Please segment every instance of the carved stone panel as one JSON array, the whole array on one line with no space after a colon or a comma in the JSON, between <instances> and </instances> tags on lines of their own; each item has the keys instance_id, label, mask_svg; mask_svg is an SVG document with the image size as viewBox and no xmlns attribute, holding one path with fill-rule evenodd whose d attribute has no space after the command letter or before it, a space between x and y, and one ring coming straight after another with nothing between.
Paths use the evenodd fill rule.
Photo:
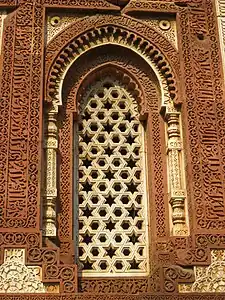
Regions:
<instances>
[{"instance_id":1,"label":"carved stone panel","mask_svg":"<svg viewBox=\"0 0 225 300\"><path fill-rule=\"evenodd\" d=\"M225 250L219 250L213 249L215 250L211 250L211 264L208 266L198 266L194 267L195 277L195 282L192 284L180 284L179 287L179 291L182 292L189 293L187 292L208 293L216 293L220 292L224 293L225 291Z\"/></svg>"},{"instance_id":2,"label":"carved stone panel","mask_svg":"<svg viewBox=\"0 0 225 300\"><path fill-rule=\"evenodd\" d=\"M41 281L42 277L41 273L42 271L40 267L27 267L25 264L25 249L5 249L4 254L4 263L0 267L0 293L44 293L45 291L44 285Z\"/></svg>"}]
</instances>

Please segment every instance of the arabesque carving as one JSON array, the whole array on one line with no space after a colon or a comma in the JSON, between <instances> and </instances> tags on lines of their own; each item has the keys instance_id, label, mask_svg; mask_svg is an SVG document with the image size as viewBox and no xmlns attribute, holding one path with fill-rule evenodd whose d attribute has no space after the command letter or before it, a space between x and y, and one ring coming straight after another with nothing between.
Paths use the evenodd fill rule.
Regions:
<instances>
[{"instance_id":1,"label":"arabesque carving","mask_svg":"<svg viewBox=\"0 0 225 300\"><path fill-rule=\"evenodd\" d=\"M224 198L225 126L224 119L225 111L222 67L214 0L156 0L146 1L132 0L123 8L102 0L0 0L1 11L7 11L2 36L0 90L0 237L1 254L7 248L28 248L28 265L43 267L43 278L50 291L61 292L57 295L27 295L19 294L13 295L1 294L0 298L6 300L13 298L22 299L74 299L140 299L197 299L201 298L222 299L224 294L193 293L177 294L179 283L193 283L192 266L210 266L210 249L225 250L225 209ZM75 110L72 99L85 76L98 65L114 60L115 64L135 75L146 96L147 113L152 130L148 137L152 169L154 174L150 188L155 191L151 207L152 219L150 262L151 275L145 277L115 278L80 278L78 296L77 291L77 272L74 257L73 225L71 221L72 209L70 202L73 193L72 184L72 144L71 135ZM42 112L43 90L49 82L44 82L44 76L50 74L42 69L44 65L49 72L54 63L59 66L53 70L57 72L63 67L69 68L69 61L74 55L70 52L60 52L73 42L75 37L81 38L75 48L87 48L77 57L76 64L80 70L73 69L74 77L79 76L65 93L61 99L68 99L67 108L62 106L55 122L59 125L59 151L64 155L59 168L64 177L57 187L60 204L57 213L57 236L50 240L46 238L42 240L41 211L40 191L43 180L41 172L43 138L42 133L43 116ZM171 116L170 122L174 123L176 139L183 139L183 149L170 149L176 167L177 158L184 150L185 158L185 171L187 182L188 205L181 214L178 207L183 206L183 198L177 202L169 220L166 175L164 171L166 160L164 143L165 133L163 119L159 115L159 106L155 105L160 96L157 91L165 90L167 103L173 98L176 110L181 114L182 122L178 125L178 116ZM136 13L140 15L161 14L176 17L178 40L178 52L164 37L135 17ZM71 11L81 11L89 17L82 17L45 45L45 16L50 11L57 16L58 12L63 13L65 8ZM160 51L151 55L152 65L162 64L153 70L160 73L160 68L166 68L164 75L158 78L163 87L155 85L150 69L145 69L140 58L144 49ZM190 236L170 236L169 224L174 213L183 223L183 212L188 220ZM223 291L223 259L222 264L211 270L213 274L219 270L222 278L213 285L212 290ZM112 45L106 36L115 24L114 42L118 36L118 42ZM133 50L124 54L122 48L112 48L123 44ZM53 86L62 74L54 73L51 78ZM105 46L104 38L109 47L104 55L100 51ZM142 43L145 39L151 41L153 49ZM55 221L55 217L52 213L49 218L49 222ZM89 46L92 41L98 52ZM205 289L200 281L199 291ZM90 58L86 65L82 58ZM161 111L165 117L166 106ZM84 35L91 32L90 39ZM181 109L175 105L182 102ZM125 34L131 38L128 43ZM95 44L97 38L103 40ZM179 136L180 126L183 130ZM117 50L113 54L110 49ZM87 54L93 52L92 57Z\"/></svg>"},{"instance_id":2,"label":"arabesque carving","mask_svg":"<svg viewBox=\"0 0 225 300\"><path fill-rule=\"evenodd\" d=\"M4 263L0 267L0 293L44 293L45 291L44 285L41 281L42 278L41 273L41 268L32 266L33 267L27 267L25 264L25 249L5 249L4 254Z\"/></svg>"},{"instance_id":3,"label":"arabesque carving","mask_svg":"<svg viewBox=\"0 0 225 300\"><path fill-rule=\"evenodd\" d=\"M47 34L47 44L58 34L72 23L86 16L86 14L80 12L79 14L78 12L75 14L70 13L66 14L62 13L57 14L49 13L47 17L47 25L46 23L47 29L46 28Z\"/></svg>"},{"instance_id":4,"label":"arabesque carving","mask_svg":"<svg viewBox=\"0 0 225 300\"><path fill-rule=\"evenodd\" d=\"M48 14L47 23L47 43L49 43L53 38L67 27L81 18L88 17L84 12L76 12L76 14L70 13L64 14L66 13L60 13L56 14L50 13ZM138 16L137 19L139 19L150 27L155 29L160 32L164 36L165 36L170 43L177 49L178 45L177 44L177 34L176 21L170 17L166 19L160 16L157 18L153 16Z\"/></svg>"},{"instance_id":5,"label":"arabesque carving","mask_svg":"<svg viewBox=\"0 0 225 300\"><path fill-rule=\"evenodd\" d=\"M62 101L62 93L63 81L69 68L72 64L83 52L95 47L95 45L103 45L108 41L111 43L120 44L125 48L127 42L132 50L132 45L133 45L142 51L142 48L146 50L148 42L143 39L137 38L138 43L135 43L135 38L130 38L131 34L119 29L113 28L116 26L103 27L95 32L86 33L85 35L78 38L71 42L69 46L68 45L58 54L60 59L55 58L53 65L49 74L47 90L48 99L52 101L53 109L58 110L57 105L61 105ZM159 51L149 46L150 53L150 61L142 52L141 56L145 59L148 59L147 61L157 74L160 84L163 97L162 102L162 108L172 101L171 98L171 93L176 98L175 88L171 87L176 84L172 78L171 79L172 74L168 73L171 68L167 63L161 62L163 59L163 55L159 53ZM185 205L185 196L183 191L182 195L177 195L176 202L174 199L174 194L172 203L173 210L176 210L173 217L173 224L177 224L180 229L173 230L174 234L185 235L188 233L186 221ZM176 167L171 166L176 164L176 160L173 160L169 165L171 172L179 172L179 170L184 165L180 165L180 158L178 164ZM55 43L54 39L49 45L50 50L49 55L51 54L51 49ZM73 24L65 31L68 39L68 33L74 25ZM178 173L171 176L179 177L179 181L181 181L181 174ZM118 35L122 35L123 39L118 39ZM55 80L55 74L57 74L58 80ZM70 60L66 60L68 56L71 56ZM185 187L184 183L183 186L179 191L181 194L181 189ZM178 188L175 189L177 194L178 192ZM76 24L83 21L82 20L75 23ZM157 59L153 57L157 54ZM81 46L84 42L85 47ZM102 44L102 39L104 39L104 43ZM178 153L182 152L181 148ZM171 193L175 193L174 189ZM178 217L181 213L182 217ZM166 68L163 67L166 63Z\"/></svg>"},{"instance_id":6,"label":"arabesque carving","mask_svg":"<svg viewBox=\"0 0 225 300\"><path fill-rule=\"evenodd\" d=\"M225 292L225 250L213 249L215 250L211 250L211 263L208 267L204 266L198 266L194 267L195 277L195 282L191 284L179 284L179 292L183 292L188 293L192 292L199 293L218 293Z\"/></svg>"}]
</instances>

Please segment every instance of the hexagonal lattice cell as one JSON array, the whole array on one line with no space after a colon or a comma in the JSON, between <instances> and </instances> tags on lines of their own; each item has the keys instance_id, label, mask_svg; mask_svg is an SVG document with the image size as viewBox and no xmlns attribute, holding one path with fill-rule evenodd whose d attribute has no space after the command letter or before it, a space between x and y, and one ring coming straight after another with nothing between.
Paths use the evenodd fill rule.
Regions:
<instances>
[{"instance_id":1,"label":"hexagonal lattice cell","mask_svg":"<svg viewBox=\"0 0 225 300\"><path fill-rule=\"evenodd\" d=\"M117 217L121 217L123 213L122 209L120 208L115 208L113 212L116 218Z\"/></svg>"},{"instance_id":2,"label":"hexagonal lattice cell","mask_svg":"<svg viewBox=\"0 0 225 300\"><path fill-rule=\"evenodd\" d=\"M140 121L136 102L120 83L112 78L107 77L90 87L81 104L81 113L78 125L78 139L77 152L79 156L78 183L79 191L79 258L83 276L116 276L117 273L146 275L148 271L147 243L148 239L147 224L145 218L147 208L146 187L144 181L145 163L144 152L144 130Z\"/></svg>"},{"instance_id":3,"label":"hexagonal lattice cell","mask_svg":"<svg viewBox=\"0 0 225 300\"><path fill-rule=\"evenodd\" d=\"M98 229L100 226L99 222L95 221L91 221L93 222L90 224L90 226L92 230L98 230Z\"/></svg>"},{"instance_id":4,"label":"hexagonal lattice cell","mask_svg":"<svg viewBox=\"0 0 225 300\"><path fill-rule=\"evenodd\" d=\"M89 153L90 157L94 157L99 156L102 151L101 147L97 146L98 145L95 145L91 146Z\"/></svg>"},{"instance_id":5,"label":"hexagonal lattice cell","mask_svg":"<svg viewBox=\"0 0 225 300\"><path fill-rule=\"evenodd\" d=\"M119 99L119 98L121 95L121 91L117 89L113 88L110 88L109 91L109 95L110 99Z\"/></svg>"},{"instance_id":6,"label":"hexagonal lattice cell","mask_svg":"<svg viewBox=\"0 0 225 300\"><path fill-rule=\"evenodd\" d=\"M90 201L93 203L91 204L97 205L98 204L100 200L99 196L93 195L92 194Z\"/></svg>"},{"instance_id":7,"label":"hexagonal lattice cell","mask_svg":"<svg viewBox=\"0 0 225 300\"><path fill-rule=\"evenodd\" d=\"M104 271L105 270L106 270L109 265L107 261L101 261L99 264L100 269Z\"/></svg>"},{"instance_id":8,"label":"hexagonal lattice cell","mask_svg":"<svg viewBox=\"0 0 225 300\"><path fill-rule=\"evenodd\" d=\"M99 254L100 253L98 248L93 247L91 250L92 255L94 256L98 256Z\"/></svg>"},{"instance_id":9,"label":"hexagonal lattice cell","mask_svg":"<svg viewBox=\"0 0 225 300\"><path fill-rule=\"evenodd\" d=\"M97 123L95 122L91 122L89 125L90 130L92 134L96 133L98 131L99 127Z\"/></svg>"},{"instance_id":10,"label":"hexagonal lattice cell","mask_svg":"<svg viewBox=\"0 0 225 300\"><path fill-rule=\"evenodd\" d=\"M94 170L93 169L90 173L90 177L94 180L96 180L101 176L99 172L100 171Z\"/></svg>"},{"instance_id":11,"label":"hexagonal lattice cell","mask_svg":"<svg viewBox=\"0 0 225 300\"><path fill-rule=\"evenodd\" d=\"M108 167L108 165L106 157L100 157L95 160L98 167L107 169Z\"/></svg>"},{"instance_id":12,"label":"hexagonal lattice cell","mask_svg":"<svg viewBox=\"0 0 225 300\"><path fill-rule=\"evenodd\" d=\"M113 190L115 194L119 193L123 193L125 190L125 184L124 186L123 182L117 182L115 181L112 186L112 192Z\"/></svg>"}]
</instances>

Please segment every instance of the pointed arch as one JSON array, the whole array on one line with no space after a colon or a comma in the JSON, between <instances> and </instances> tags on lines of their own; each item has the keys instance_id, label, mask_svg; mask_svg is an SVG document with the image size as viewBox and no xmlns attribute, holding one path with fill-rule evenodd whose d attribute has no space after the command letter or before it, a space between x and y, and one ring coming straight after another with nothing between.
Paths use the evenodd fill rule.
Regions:
<instances>
[{"instance_id":1,"label":"pointed arch","mask_svg":"<svg viewBox=\"0 0 225 300\"><path fill-rule=\"evenodd\" d=\"M167 151L169 170L169 192L172 209L170 224L174 235L188 235L185 207L185 183L181 180L183 167L180 116L180 112L174 104L181 104L182 94L178 80L180 71L177 51L165 38L154 29L140 22L129 17L113 16L105 16L85 18L72 24L57 36L53 40L48 46L47 51L45 102L49 104L47 119L54 123L55 133L46 129L46 140L54 138L54 163L49 163L57 170L56 151L58 146L57 129L57 116L59 106L67 107L67 111L73 114L77 112L76 102L89 82L98 74L110 69L122 78L128 77L128 81L133 83L132 91L140 97L141 115L146 116L150 110L152 114L152 127L155 131L156 148L162 150L158 139L164 139L165 134L158 126L161 117L159 112L163 110L163 117L166 122L167 138ZM133 61L123 64L119 63L114 65L109 63L104 66L99 59L99 65L84 76L82 75L73 91L67 94L70 103L63 104L64 85L72 73L80 63L89 55L100 52L103 49L120 49L136 60L140 60L140 65L144 65L148 69L143 78L140 71L135 72L132 66ZM165 224L165 214L167 214L164 201L165 197L160 195L162 204L158 204L161 210L158 214L158 236L164 235L166 231L162 228ZM148 83L149 77L156 86L152 89L158 91L157 98L160 94L161 104L151 95L151 87ZM64 133L61 132L61 139L66 142L65 137L71 129L72 117L68 116L68 127ZM159 165L155 164L155 168L161 171L155 171L163 176L162 160ZM68 214L73 213L65 209L65 215L63 219L67 221ZM60 231L61 236L66 236L61 232L65 231L66 226L62 225ZM63 168L68 173L69 164ZM56 180L52 179L56 188ZM66 198L72 192L68 191ZM53 207L51 202L47 207ZM61 216L59 216L61 222L63 223Z\"/></svg>"},{"instance_id":2,"label":"pointed arch","mask_svg":"<svg viewBox=\"0 0 225 300\"><path fill-rule=\"evenodd\" d=\"M181 94L178 77L179 79L180 70L177 50L171 45L169 41L154 29L141 22L127 16L109 16L105 15L103 16L85 18L72 24L53 39L47 47L46 58L46 80L45 101L52 103L56 107L62 104L61 97L63 80L72 65L81 55L90 50L105 45L118 45L127 48L142 57L151 67L154 71L160 83L163 92L162 97L162 106L164 106L172 99L177 104L181 103Z\"/></svg>"}]
</instances>

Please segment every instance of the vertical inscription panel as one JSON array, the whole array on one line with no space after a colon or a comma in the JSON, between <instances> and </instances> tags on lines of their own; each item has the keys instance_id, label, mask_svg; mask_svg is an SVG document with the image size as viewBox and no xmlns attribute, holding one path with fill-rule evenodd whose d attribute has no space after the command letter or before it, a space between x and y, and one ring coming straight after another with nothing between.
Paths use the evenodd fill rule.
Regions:
<instances>
[{"instance_id":1,"label":"vertical inscription panel","mask_svg":"<svg viewBox=\"0 0 225 300\"><path fill-rule=\"evenodd\" d=\"M219 52L218 33L216 27L215 11L211 0L205 0L200 3L193 6L189 12L180 12L181 24L183 55L184 70L185 70L186 95L187 99L184 104L183 109L184 113L187 113L189 137L188 146L190 148L188 161L192 170L192 177L189 181L192 187L193 207L193 224L196 231L206 232L216 230L224 230L225 226L225 205L223 163L222 150L223 144L219 138L221 133L224 132L221 126L223 126L222 115L224 116L224 105L221 100L222 94L222 67L221 58Z\"/></svg>"},{"instance_id":2,"label":"vertical inscription panel","mask_svg":"<svg viewBox=\"0 0 225 300\"><path fill-rule=\"evenodd\" d=\"M32 229L39 227L38 201L39 197L39 170L40 157L39 153L40 147L40 118L41 112L40 108L42 71L41 64L42 38L42 32L43 8L35 4L31 1L21 1L20 5L14 13L14 24L8 23L4 32L3 41L3 70L7 70L10 75L3 79L1 95L7 108L5 116L6 120L0 125L4 126L4 143L7 142L1 153L5 159L4 162L4 169L2 174L1 189L2 194L1 199L1 207L3 207L0 224L2 231L5 228L27 228ZM6 85L6 91L3 89Z\"/></svg>"}]
</instances>

